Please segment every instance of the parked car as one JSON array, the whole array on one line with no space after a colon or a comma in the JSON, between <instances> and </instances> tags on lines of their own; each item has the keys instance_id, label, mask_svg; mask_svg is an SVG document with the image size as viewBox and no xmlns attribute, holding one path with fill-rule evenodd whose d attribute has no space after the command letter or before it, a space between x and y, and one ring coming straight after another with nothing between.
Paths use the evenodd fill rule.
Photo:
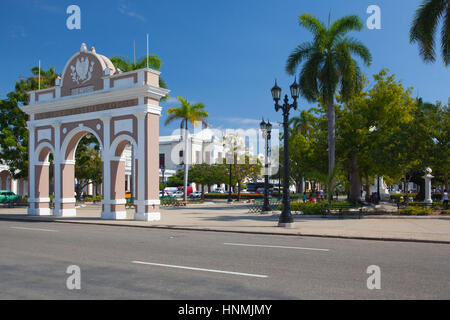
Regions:
<instances>
[{"instance_id":1,"label":"parked car","mask_svg":"<svg viewBox=\"0 0 450 320\"><path fill-rule=\"evenodd\" d=\"M6 190L1 190L0 193L0 203L5 203L12 202L16 200L20 200L21 198L21 196L20 195L16 195L14 192Z\"/></svg>"},{"instance_id":2,"label":"parked car","mask_svg":"<svg viewBox=\"0 0 450 320\"><path fill-rule=\"evenodd\" d=\"M173 196L174 193L177 192L178 188L174 187L166 187L164 190L165 196Z\"/></svg>"},{"instance_id":3,"label":"parked car","mask_svg":"<svg viewBox=\"0 0 450 320\"><path fill-rule=\"evenodd\" d=\"M189 195L189 197L192 199L200 199L201 197L201 192L197 191L194 192Z\"/></svg>"},{"instance_id":4,"label":"parked car","mask_svg":"<svg viewBox=\"0 0 450 320\"><path fill-rule=\"evenodd\" d=\"M225 192L225 190L221 188L218 188L214 190L210 193L217 194L224 194Z\"/></svg>"},{"instance_id":5,"label":"parked car","mask_svg":"<svg viewBox=\"0 0 450 320\"><path fill-rule=\"evenodd\" d=\"M178 198L182 198L184 195L185 194L181 191L177 191L171 195Z\"/></svg>"},{"instance_id":6,"label":"parked car","mask_svg":"<svg viewBox=\"0 0 450 320\"><path fill-rule=\"evenodd\" d=\"M258 194L263 194L265 193L265 189L263 188L258 188L256 192ZM272 195L273 191L273 189L269 189L268 192L269 195Z\"/></svg>"}]
</instances>

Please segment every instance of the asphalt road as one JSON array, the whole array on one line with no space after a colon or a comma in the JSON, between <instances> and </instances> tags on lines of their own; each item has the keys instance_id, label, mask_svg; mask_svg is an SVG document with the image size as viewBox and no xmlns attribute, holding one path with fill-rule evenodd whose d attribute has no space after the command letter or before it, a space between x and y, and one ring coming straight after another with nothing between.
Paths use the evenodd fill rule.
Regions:
<instances>
[{"instance_id":1,"label":"asphalt road","mask_svg":"<svg viewBox=\"0 0 450 320\"><path fill-rule=\"evenodd\" d=\"M126 227L68 224L0 221L0 299L450 299L450 245L421 243L374 241L226 233L217 232L162 230ZM71 265L78 265L81 271L81 290L70 290L66 288L67 268ZM381 290L371 290L367 289L367 268L371 265L378 265L381 271Z\"/></svg>"}]
</instances>

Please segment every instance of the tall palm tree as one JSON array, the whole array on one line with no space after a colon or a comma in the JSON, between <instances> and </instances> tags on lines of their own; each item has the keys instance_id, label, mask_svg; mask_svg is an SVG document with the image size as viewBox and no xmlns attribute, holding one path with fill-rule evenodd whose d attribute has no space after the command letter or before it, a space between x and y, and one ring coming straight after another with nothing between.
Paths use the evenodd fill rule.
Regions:
<instances>
[{"instance_id":1,"label":"tall palm tree","mask_svg":"<svg viewBox=\"0 0 450 320\"><path fill-rule=\"evenodd\" d=\"M292 132L297 132L307 137L312 137L314 129L312 125L311 120L312 115L306 111L302 110L304 111L301 111L299 116L291 118L289 122L292 127Z\"/></svg>"},{"instance_id":2,"label":"tall palm tree","mask_svg":"<svg viewBox=\"0 0 450 320\"><path fill-rule=\"evenodd\" d=\"M413 43L417 42L419 45L419 52L424 61L429 62L434 62L436 57L435 50L435 35L437 27L441 19L443 19L443 23L441 31L441 47L443 59L446 66L448 67L450 60L450 0L424 0L417 10L410 30L410 42Z\"/></svg>"},{"instance_id":3,"label":"tall palm tree","mask_svg":"<svg viewBox=\"0 0 450 320\"><path fill-rule=\"evenodd\" d=\"M187 195L188 173L189 168L188 145L188 125L189 121L194 127L199 121L206 126L209 126L205 119L209 117L208 112L204 110L205 106L201 103L192 104L186 100L181 97L177 97L181 105L177 107L169 108L167 111L168 117L165 122L165 126L169 124L175 120L181 120L180 129L184 129L184 138L185 146L183 155L184 163L184 201L187 201Z\"/></svg>"},{"instance_id":4,"label":"tall palm tree","mask_svg":"<svg viewBox=\"0 0 450 320\"><path fill-rule=\"evenodd\" d=\"M336 21L330 26L330 21L327 27L315 17L306 13L299 16L299 24L313 34L313 41L301 43L291 54L288 58L285 70L291 75L295 73L301 63L304 62L303 66L300 71L300 91L303 97L312 102L319 101L328 106L328 124L329 176L334 171L335 157L335 112L334 97L338 89L344 101L348 100L361 86L362 75L358 63L353 59L352 54L360 57L368 67L371 63L372 58L368 49L358 40L345 35L351 31L362 31L363 25L359 17L353 15L344 17Z\"/></svg>"},{"instance_id":5,"label":"tall palm tree","mask_svg":"<svg viewBox=\"0 0 450 320\"><path fill-rule=\"evenodd\" d=\"M143 56L138 58L136 62L132 62L128 60L128 58L121 56L115 56L110 59L114 66L124 72L126 72L144 68L146 68L147 64L147 56ZM148 58L148 62L149 68L159 71L162 65L162 60L158 56L151 54ZM159 77L159 86L166 89L168 88L167 84L163 78ZM167 95L160 100L164 101L168 99L168 95Z\"/></svg>"}]
</instances>

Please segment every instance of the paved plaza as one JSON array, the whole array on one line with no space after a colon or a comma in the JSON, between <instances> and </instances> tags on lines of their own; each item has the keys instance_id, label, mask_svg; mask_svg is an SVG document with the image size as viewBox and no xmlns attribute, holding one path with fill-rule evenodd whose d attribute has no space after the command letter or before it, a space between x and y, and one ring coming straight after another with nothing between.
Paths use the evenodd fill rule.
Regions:
<instances>
[{"instance_id":1,"label":"paved plaza","mask_svg":"<svg viewBox=\"0 0 450 320\"><path fill-rule=\"evenodd\" d=\"M336 219L327 219L319 217L304 217L300 215L295 215L295 227L291 229L277 227L279 211L269 215L249 214L246 204L240 204L228 205L224 203L208 203L201 205L190 205L184 208L161 208L161 220L153 222L143 222L133 220L134 209L127 209L127 220L101 220L101 205L88 205L77 209L77 217L65 218L49 216L34 217L26 215L26 208L0 208L0 219L40 221L52 221L74 223L133 226L155 228L199 230L286 235L320 236L388 240L429 241L450 243L450 217L402 217L388 216L366 217L362 219L348 218Z\"/></svg>"}]
</instances>

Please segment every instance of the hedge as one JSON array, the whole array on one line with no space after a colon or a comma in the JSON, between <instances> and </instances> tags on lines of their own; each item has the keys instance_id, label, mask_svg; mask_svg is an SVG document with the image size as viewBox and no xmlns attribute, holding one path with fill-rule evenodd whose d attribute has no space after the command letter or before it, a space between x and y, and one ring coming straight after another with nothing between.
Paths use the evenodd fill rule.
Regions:
<instances>
[{"instance_id":1,"label":"hedge","mask_svg":"<svg viewBox=\"0 0 450 320\"><path fill-rule=\"evenodd\" d=\"M398 201L401 197L405 198L406 194L404 193L400 193L398 194L394 194L390 195L391 200L395 200ZM442 198L442 194L440 193L432 193L432 200L436 201L440 201ZM415 199L417 195L417 193L411 193L407 195L409 196L407 197L412 197Z\"/></svg>"},{"instance_id":2,"label":"hedge","mask_svg":"<svg viewBox=\"0 0 450 320\"><path fill-rule=\"evenodd\" d=\"M305 215L321 215L326 213L328 209L328 203L327 201L319 202L307 202L297 201L295 202L291 202L291 211L296 212L301 212ZM336 202L332 202L331 205L332 209L334 205L350 205L350 203L346 201L340 201ZM278 209L280 210L282 209L282 205L280 204ZM357 208L357 206L354 207Z\"/></svg>"},{"instance_id":3,"label":"hedge","mask_svg":"<svg viewBox=\"0 0 450 320\"><path fill-rule=\"evenodd\" d=\"M430 208L412 207L407 207L409 208L401 209L398 211L400 215L410 215L414 216L425 215L429 215L432 211L432 209Z\"/></svg>"},{"instance_id":4,"label":"hedge","mask_svg":"<svg viewBox=\"0 0 450 320\"><path fill-rule=\"evenodd\" d=\"M216 194L208 193L204 195L205 199L228 199L228 193L220 194ZM264 195L260 194L246 193L241 193L241 199L264 199ZM232 195L232 199L237 199L238 195L237 193L233 193Z\"/></svg>"}]
</instances>

